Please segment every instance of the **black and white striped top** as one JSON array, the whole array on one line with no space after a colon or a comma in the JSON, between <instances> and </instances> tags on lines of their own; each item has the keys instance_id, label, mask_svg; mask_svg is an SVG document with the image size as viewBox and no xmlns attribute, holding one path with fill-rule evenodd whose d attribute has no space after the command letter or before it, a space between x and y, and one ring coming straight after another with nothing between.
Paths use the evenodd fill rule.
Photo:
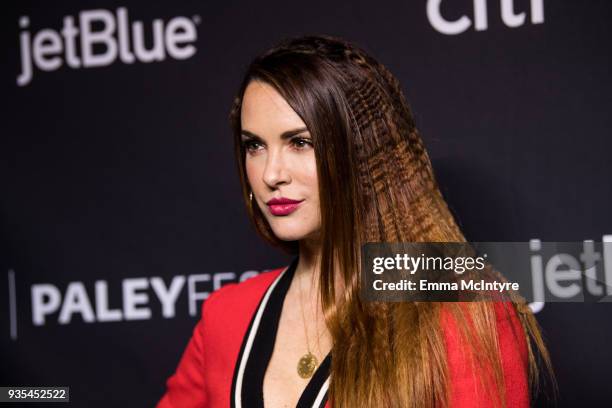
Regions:
<instances>
[{"instance_id":1,"label":"black and white striped top","mask_svg":"<svg viewBox=\"0 0 612 408\"><path fill-rule=\"evenodd\" d=\"M283 270L267 289L258 306L249 325L241 347L233 377L231 405L232 408L264 408L263 385L264 375L272 355L284 300L289 288L297 266L299 256L296 257L289 266ZM327 401L329 381L329 372L331 361L331 354L329 353L317 368L313 376L300 397L296 408L323 408Z\"/></svg>"}]
</instances>

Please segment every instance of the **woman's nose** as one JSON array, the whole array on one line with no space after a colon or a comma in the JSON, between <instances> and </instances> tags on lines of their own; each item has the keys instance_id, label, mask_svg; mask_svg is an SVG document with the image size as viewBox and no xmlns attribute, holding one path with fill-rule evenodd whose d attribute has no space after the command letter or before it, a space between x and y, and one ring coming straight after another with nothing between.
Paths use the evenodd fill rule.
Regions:
<instances>
[{"instance_id":1,"label":"woman's nose","mask_svg":"<svg viewBox=\"0 0 612 408\"><path fill-rule=\"evenodd\" d=\"M279 150L274 150L270 149L266 159L266 163L263 175L263 181L271 187L275 187L277 185L290 182L291 180L282 152Z\"/></svg>"}]
</instances>

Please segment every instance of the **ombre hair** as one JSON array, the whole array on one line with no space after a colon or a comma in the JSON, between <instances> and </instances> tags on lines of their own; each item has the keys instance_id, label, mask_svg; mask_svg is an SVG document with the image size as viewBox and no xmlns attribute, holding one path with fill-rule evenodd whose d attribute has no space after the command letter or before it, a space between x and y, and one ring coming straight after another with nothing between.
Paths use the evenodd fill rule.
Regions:
<instances>
[{"instance_id":1,"label":"ombre hair","mask_svg":"<svg viewBox=\"0 0 612 408\"><path fill-rule=\"evenodd\" d=\"M505 386L497 333L497 320L493 302L448 303L430 302L365 302L360 299L361 279L361 245L370 242L466 242L465 238L449 210L436 182L430 160L399 82L387 69L362 49L341 39L327 36L305 36L286 40L254 59L248 67L231 109L230 120L234 136L236 161L248 214L258 233L267 241L291 254L298 254L298 243L279 240L274 234L260 209L249 200L250 189L245 169L245 151L241 142L241 105L246 86L252 81L260 81L273 86L305 123L312 137L319 183L322 246L321 251L320 292L326 323L333 340L329 399L333 407L448 407L450 388L443 329L441 323L443 314L453 315L466 340L466 352L476 356L477 372L486 373L481 380L499 406L505 406ZM536 320L524 301L509 302L523 329L518 335L527 340L528 361L525 366L533 390L537 389L540 360L551 370L550 360ZM341 275L344 292L337 298L334 275Z\"/></svg>"}]
</instances>

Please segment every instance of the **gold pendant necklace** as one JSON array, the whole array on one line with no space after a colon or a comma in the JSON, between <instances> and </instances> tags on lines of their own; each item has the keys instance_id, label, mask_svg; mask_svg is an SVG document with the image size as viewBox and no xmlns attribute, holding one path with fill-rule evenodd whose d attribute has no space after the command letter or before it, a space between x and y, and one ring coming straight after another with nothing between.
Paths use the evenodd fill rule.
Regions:
<instances>
[{"instance_id":1,"label":"gold pendant necklace","mask_svg":"<svg viewBox=\"0 0 612 408\"><path fill-rule=\"evenodd\" d=\"M309 351L301 357L298 363L297 368L298 373L300 377L305 379L312 377L315 371L318 364L318 361L314 355Z\"/></svg>"},{"instance_id":2,"label":"gold pendant necklace","mask_svg":"<svg viewBox=\"0 0 612 408\"><path fill-rule=\"evenodd\" d=\"M306 379L312 377L318 365L318 361L316 357L310 350L308 339L308 335L306 327L306 322L303 305L302 298L302 290L301 279L299 283L300 289L300 303L302 314L305 332L307 347L307 353L302 356L299 360L297 366L297 370L298 374L301 378Z\"/></svg>"}]
</instances>

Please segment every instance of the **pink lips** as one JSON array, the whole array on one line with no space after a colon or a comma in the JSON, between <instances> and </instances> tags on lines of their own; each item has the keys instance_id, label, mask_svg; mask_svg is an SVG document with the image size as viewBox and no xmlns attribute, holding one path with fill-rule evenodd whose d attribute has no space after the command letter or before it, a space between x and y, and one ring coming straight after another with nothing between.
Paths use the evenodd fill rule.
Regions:
<instances>
[{"instance_id":1,"label":"pink lips","mask_svg":"<svg viewBox=\"0 0 612 408\"><path fill-rule=\"evenodd\" d=\"M278 216L286 215L290 214L295 211L303 200L294 200L286 198L280 197L282 198L274 198L268 201L267 204L269 208L271 213Z\"/></svg>"}]
</instances>

